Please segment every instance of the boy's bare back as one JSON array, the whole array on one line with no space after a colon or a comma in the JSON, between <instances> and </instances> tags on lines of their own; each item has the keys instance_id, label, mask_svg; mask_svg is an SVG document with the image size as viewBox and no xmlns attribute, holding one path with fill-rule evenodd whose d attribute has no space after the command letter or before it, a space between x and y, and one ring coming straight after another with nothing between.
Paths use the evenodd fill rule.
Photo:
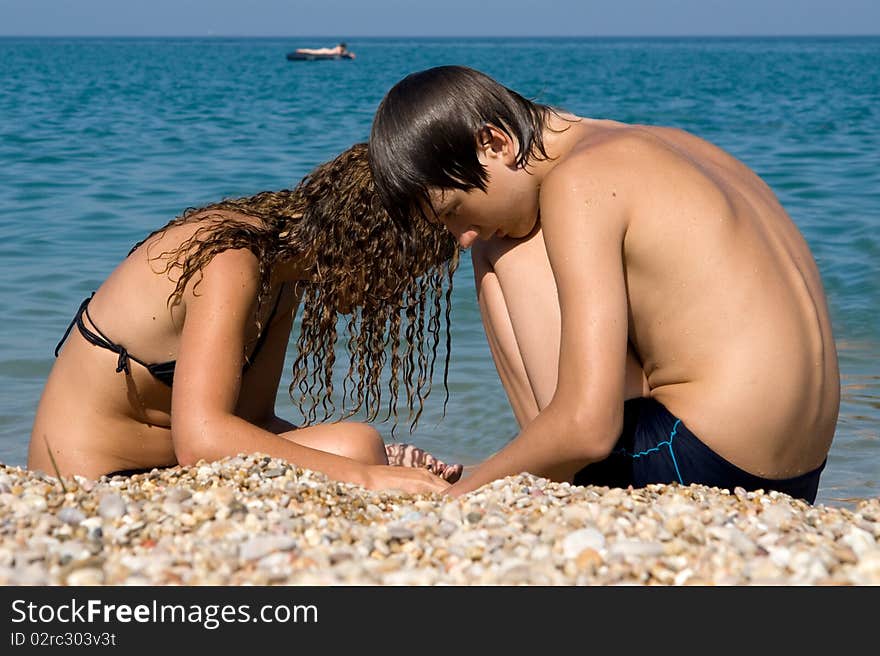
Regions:
<instances>
[{"instance_id":1,"label":"boy's bare back","mask_svg":"<svg viewBox=\"0 0 880 656\"><path fill-rule=\"evenodd\" d=\"M680 130L605 122L585 122L583 136L556 166L556 173L578 174L588 179L581 202L620 205L625 228L623 255L628 305L628 337L642 364L651 395L666 406L719 454L756 475L783 479L816 468L824 460L833 436L839 405L839 375L829 316L819 274L807 244L770 189L746 166L710 143ZM595 192L612 198L594 198Z\"/></svg>"}]
</instances>

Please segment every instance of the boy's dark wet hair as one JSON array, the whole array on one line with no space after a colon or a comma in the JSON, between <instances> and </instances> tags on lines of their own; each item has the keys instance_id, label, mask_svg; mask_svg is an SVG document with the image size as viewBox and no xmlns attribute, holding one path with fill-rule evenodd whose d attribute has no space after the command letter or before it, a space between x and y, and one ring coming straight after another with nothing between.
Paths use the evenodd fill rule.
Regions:
<instances>
[{"instance_id":1,"label":"boy's dark wet hair","mask_svg":"<svg viewBox=\"0 0 880 656\"><path fill-rule=\"evenodd\" d=\"M390 89L380 104L374 117L369 144L370 162L378 194L394 220L406 224L414 214L425 214L425 208L430 207L429 192L430 188L470 190L476 188L485 191L488 175L477 156L477 135L488 125L495 126L516 140L518 147L516 164L524 168L532 158L547 159L542 138L548 115L555 112L554 108L531 101L479 71L461 66L441 66L410 74Z\"/></svg>"}]
</instances>

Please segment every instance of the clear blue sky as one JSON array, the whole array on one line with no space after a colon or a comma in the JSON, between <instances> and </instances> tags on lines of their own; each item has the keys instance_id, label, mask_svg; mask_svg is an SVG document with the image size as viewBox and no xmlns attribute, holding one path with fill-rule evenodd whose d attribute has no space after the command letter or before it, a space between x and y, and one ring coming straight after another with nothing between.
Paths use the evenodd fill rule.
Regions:
<instances>
[{"instance_id":1,"label":"clear blue sky","mask_svg":"<svg viewBox=\"0 0 880 656\"><path fill-rule=\"evenodd\" d=\"M332 39L365 36L550 36L811 35L880 34L880 0L408 0L0 0L0 35L7 36L326 36Z\"/></svg>"}]
</instances>

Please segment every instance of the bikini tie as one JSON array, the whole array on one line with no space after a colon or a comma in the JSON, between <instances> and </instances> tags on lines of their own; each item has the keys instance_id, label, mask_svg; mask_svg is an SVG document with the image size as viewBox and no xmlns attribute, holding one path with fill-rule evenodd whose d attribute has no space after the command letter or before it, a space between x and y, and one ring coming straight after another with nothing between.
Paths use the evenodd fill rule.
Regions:
<instances>
[{"instance_id":1,"label":"bikini tie","mask_svg":"<svg viewBox=\"0 0 880 656\"><path fill-rule=\"evenodd\" d=\"M116 373L125 372L126 375L130 375L130 362L132 358L126 348L111 341L97 326L91 318L88 311L88 305L96 293L92 291L92 294L82 302L76 314L55 349L56 358L61 347L69 335L73 326L77 325L86 341L92 344L109 350L118 354ZM98 333L93 332L86 327L82 318L84 314Z\"/></svg>"},{"instance_id":2,"label":"bikini tie","mask_svg":"<svg viewBox=\"0 0 880 656\"><path fill-rule=\"evenodd\" d=\"M119 373L124 371L126 375L130 375L130 367L129 360L130 356L125 348L121 346L118 346L118 358L117 362L116 373Z\"/></svg>"}]
</instances>

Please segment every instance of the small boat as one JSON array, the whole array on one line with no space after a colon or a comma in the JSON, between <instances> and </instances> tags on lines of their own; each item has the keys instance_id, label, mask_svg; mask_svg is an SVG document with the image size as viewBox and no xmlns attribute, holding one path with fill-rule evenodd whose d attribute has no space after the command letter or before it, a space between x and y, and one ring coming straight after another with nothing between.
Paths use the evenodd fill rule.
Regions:
<instances>
[{"instance_id":1,"label":"small boat","mask_svg":"<svg viewBox=\"0 0 880 656\"><path fill-rule=\"evenodd\" d=\"M340 53L330 54L322 54L306 53L294 51L286 54L287 60L298 61L334 60L347 59L354 59L354 54L349 52L338 54Z\"/></svg>"}]
</instances>

